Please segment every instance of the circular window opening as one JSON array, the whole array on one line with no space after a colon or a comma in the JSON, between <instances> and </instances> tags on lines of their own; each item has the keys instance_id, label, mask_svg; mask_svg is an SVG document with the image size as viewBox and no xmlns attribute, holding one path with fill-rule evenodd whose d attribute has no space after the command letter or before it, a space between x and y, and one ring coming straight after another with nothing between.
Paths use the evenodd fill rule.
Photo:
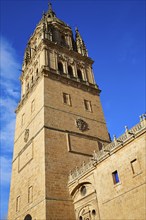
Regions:
<instances>
[{"instance_id":1,"label":"circular window opening","mask_svg":"<svg viewBox=\"0 0 146 220\"><path fill-rule=\"evenodd\" d=\"M96 211L94 210L92 210L92 215L96 216L94 215L96 215Z\"/></svg>"},{"instance_id":2,"label":"circular window opening","mask_svg":"<svg viewBox=\"0 0 146 220\"><path fill-rule=\"evenodd\" d=\"M82 196L84 196L85 195L87 191L85 186L82 186L80 190Z\"/></svg>"},{"instance_id":3,"label":"circular window opening","mask_svg":"<svg viewBox=\"0 0 146 220\"><path fill-rule=\"evenodd\" d=\"M79 220L83 220L82 215L81 217L80 215Z\"/></svg>"}]
</instances>

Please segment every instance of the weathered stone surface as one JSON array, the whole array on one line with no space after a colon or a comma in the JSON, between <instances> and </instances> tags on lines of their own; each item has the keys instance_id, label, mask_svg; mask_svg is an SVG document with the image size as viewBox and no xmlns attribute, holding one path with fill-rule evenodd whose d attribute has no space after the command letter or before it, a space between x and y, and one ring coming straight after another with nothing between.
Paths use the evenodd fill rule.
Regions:
<instances>
[{"instance_id":1,"label":"weathered stone surface","mask_svg":"<svg viewBox=\"0 0 146 220\"><path fill-rule=\"evenodd\" d=\"M10 195L8 220L24 219L29 214L33 219L44 220L75 219L74 209L71 196L68 191L68 175L71 169L80 165L82 161L87 161L91 156L94 150L98 150L98 143L102 142L106 144L110 141L99 97L100 91L94 80L92 69L93 62L87 55L85 46L82 42L83 49L78 52L73 45L72 31L66 24L56 18L56 22L52 21L55 15L49 10L50 17L46 17L46 24L41 21L28 43L25 53L21 77L22 91L21 99L16 110L16 122L15 137ZM88 129L79 129L76 124L76 120L80 118L88 124ZM71 104L67 105L63 100L63 93L69 94ZM91 104L90 111L85 109L84 100L88 100ZM52 38L48 36L46 30L47 26L47 22L52 31Z\"/></svg>"}]
</instances>

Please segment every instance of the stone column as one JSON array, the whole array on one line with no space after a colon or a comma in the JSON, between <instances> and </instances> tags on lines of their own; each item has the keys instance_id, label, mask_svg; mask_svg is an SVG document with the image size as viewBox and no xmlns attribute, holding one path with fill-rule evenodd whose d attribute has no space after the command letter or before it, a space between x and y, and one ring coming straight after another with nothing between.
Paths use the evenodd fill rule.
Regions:
<instances>
[{"instance_id":1,"label":"stone column","mask_svg":"<svg viewBox=\"0 0 146 220\"><path fill-rule=\"evenodd\" d=\"M54 55L55 65L55 70L58 71L58 62L57 53L58 52L54 51Z\"/></svg>"},{"instance_id":2,"label":"stone column","mask_svg":"<svg viewBox=\"0 0 146 220\"><path fill-rule=\"evenodd\" d=\"M68 70L67 59L64 59L63 66L64 64L64 73L67 74L68 74Z\"/></svg>"},{"instance_id":3,"label":"stone column","mask_svg":"<svg viewBox=\"0 0 146 220\"><path fill-rule=\"evenodd\" d=\"M48 53L47 47L45 45L44 50L44 54L45 62L45 66L48 67L49 66Z\"/></svg>"},{"instance_id":4,"label":"stone column","mask_svg":"<svg viewBox=\"0 0 146 220\"><path fill-rule=\"evenodd\" d=\"M93 84L96 84L94 77L93 70L92 71L92 66L90 67L91 73L91 77L93 81Z\"/></svg>"},{"instance_id":5,"label":"stone column","mask_svg":"<svg viewBox=\"0 0 146 220\"><path fill-rule=\"evenodd\" d=\"M74 76L77 77L77 66L75 62L74 63L74 67L73 65L74 69Z\"/></svg>"},{"instance_id":6,"label":"stone column","mask_svg":"<svg viewBox=\"0 0 146 220\"><path fill-rule=\"evenodd\" d=\"M83 80L87 81L87 77L86 72L84 67L82 70L83 76Z\"/></svg>"}]
</instances>

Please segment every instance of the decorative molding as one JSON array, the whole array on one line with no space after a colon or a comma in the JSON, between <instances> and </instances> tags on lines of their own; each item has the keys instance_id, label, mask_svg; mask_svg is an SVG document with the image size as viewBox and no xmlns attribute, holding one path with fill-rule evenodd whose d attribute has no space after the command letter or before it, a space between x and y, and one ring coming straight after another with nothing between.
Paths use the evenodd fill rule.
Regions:
<instances>
[{"instance_id":1,"label":"decorative molding","mask_svg":"<svg viewBox=\"0 0 146 220\"><path fill-rule=\"evenodd\" d=\"M78 119L76 119L76 125L78 129L79 127L79 131L80 130L83 132L89 130L88 124L82 119L80 118Z\"/></svg>"}]
</instances>

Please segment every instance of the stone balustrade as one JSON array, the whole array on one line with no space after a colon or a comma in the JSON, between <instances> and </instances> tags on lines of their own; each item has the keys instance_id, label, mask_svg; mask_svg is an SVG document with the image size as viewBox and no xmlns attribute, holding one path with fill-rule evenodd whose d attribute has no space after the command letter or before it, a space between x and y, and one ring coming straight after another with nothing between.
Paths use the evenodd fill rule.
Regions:
<instances>
[{"instance_id":1,"label":"stone balustrade","mask_svg":"<svg viewBox=\"0 0 146 220\"><path fill-rule=\"evenodd\" d=\"M118 138L117 139L115 135L112 142L104 147L104 144L101 150L97 152L93 151L93 156L88 163L83 162L83 163L80 168L76 167L75 170L71 171L70 172L69 179L69 183L83 175L85 173L91 170L92 169L105 158L109 156L110 156L111 153L119 147L123 145L126 141L130 140L130 139L135 137L135 135L142 131L142 130L146 128L146 114L144 114L140 116L140 122L130 129L129 130L127 126L125 126L125 133Z\"/></svg>"}]
</instances>

